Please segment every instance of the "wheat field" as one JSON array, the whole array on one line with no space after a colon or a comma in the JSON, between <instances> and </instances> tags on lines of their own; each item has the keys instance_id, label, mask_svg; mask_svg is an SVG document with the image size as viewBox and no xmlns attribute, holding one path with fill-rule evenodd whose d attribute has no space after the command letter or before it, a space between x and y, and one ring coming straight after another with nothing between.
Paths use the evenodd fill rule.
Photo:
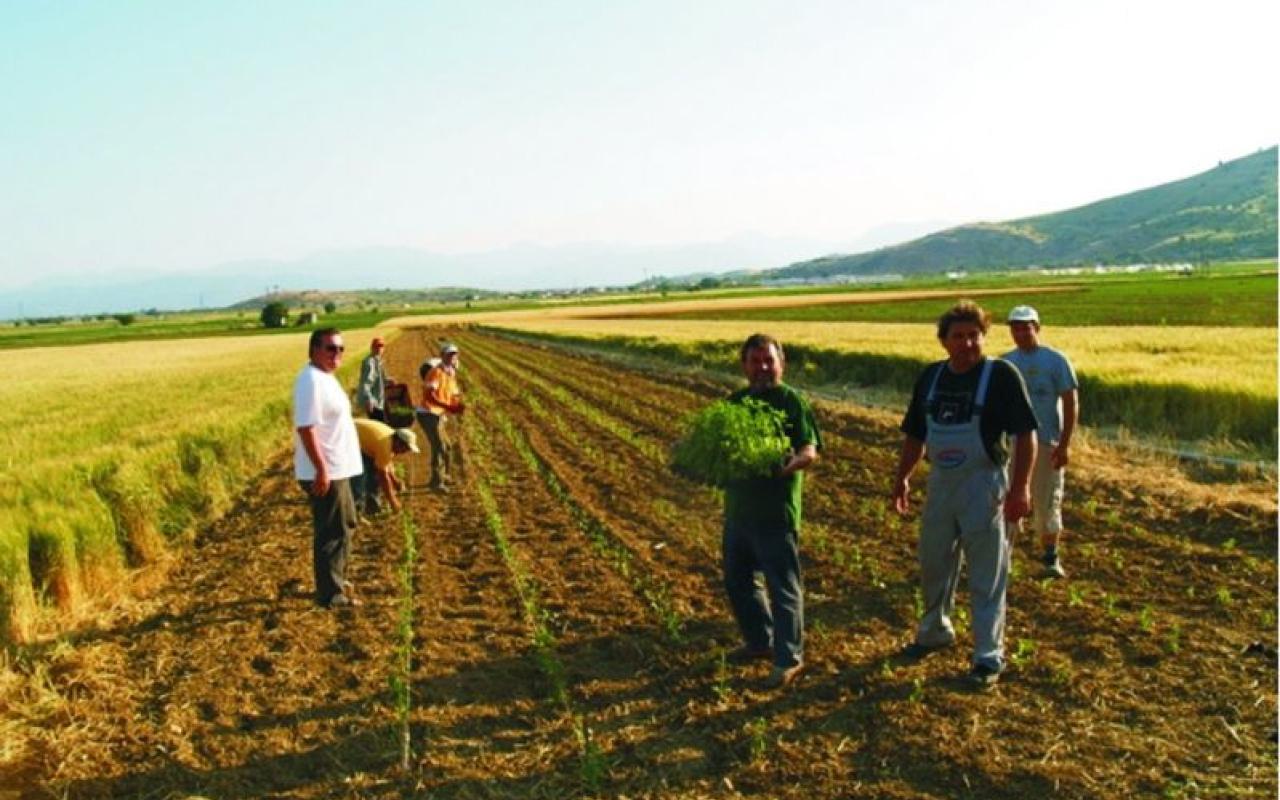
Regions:
<instances>
[{"instance_id":1,"label":"wheat field","mask_svg":"<svg viewBox=\"0 0 1280 800\"><path fill-rule=\"evenodd\" d=\"M1276 397L1276 334L1273 329L1253 328L1091 326L1068 328L1045 327L1041 342L1064 352L1071 358L1077 371L1104 378L1156 384L1179 384L1244 392L1261 397ZM945 358L932 324L773 322L716 320L568 319L547 317L494 322L501 327L544 334L592 337L625 336L675 342L722 341L738 343L757 330L768 332L787 343L830 349L928 359ZM1005 327L994 324L985 343L987 354L998 355L1015 347Z\"/></svg>"},{"instance_id":2,"label":"wheat field","mask_svg":"<svg viewBox=\"0 0 1280 800\"><path fill-rule=\"evenodd\" d=\"M0 633L21 641L36 634L45 611L73 617L84 596L110 595L127 568L159 559L171 542L188 534L197 519L220 513L264 453L287 445L290 434L288 412L292 380L306 359L307 333L274 336L228 337L23 349L0 352L0 368L15 378L0 387L0 571ZM350 364L357 364L373 331L346 334Z\"/></svg>"}]
</instances>

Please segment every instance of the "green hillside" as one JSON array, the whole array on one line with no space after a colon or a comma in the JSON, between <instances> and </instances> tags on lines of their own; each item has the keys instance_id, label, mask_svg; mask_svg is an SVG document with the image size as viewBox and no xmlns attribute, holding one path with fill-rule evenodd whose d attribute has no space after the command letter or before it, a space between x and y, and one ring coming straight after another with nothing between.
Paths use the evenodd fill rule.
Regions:
<instances>
[{"instance_id":1,"label":"green hillside","mask_svg":"<svg viewBox=\"0 0 1280 800\"><path fill-rule=\"evenodd\" d=\"M1060 212L997 223L977 223L949 229L906 243L861 254L829 256L768 272L769 278L820 278L838 275L909 274L955 269L1153 262L1195 262L1277 257L1277 147L1225 163L1199 175Z\"/></svg>"}]
</instances>

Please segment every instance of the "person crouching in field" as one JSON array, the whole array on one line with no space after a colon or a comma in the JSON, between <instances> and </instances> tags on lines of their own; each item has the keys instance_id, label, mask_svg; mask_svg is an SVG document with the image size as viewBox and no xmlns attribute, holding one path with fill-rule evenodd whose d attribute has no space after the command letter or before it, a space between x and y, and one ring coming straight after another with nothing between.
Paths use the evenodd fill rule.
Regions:
<instances>
[{"instance_id":1,"label":"person crouching in field","mask_svg":"<svg viewBox=\"0 0 1280 800\"><path fill-rule=\"evenodd\" d=\"M1062 528L1061 508L1065 481L1065 468L1069 462L1070 445L1079 412L1078 383L1073 367L1065 355L1054 349L1040 344L1039 337L1041 326L1038 312L1030 306L1020 305L1011 310L1007 320L1016 348L1001 357L1018 368L1027 386L1037 421L1038 448L1031 479L1032 525L1044 549L1042 559L1045 577L1065 578L1066 574L1061 564L1058 549Z\"/></svg>"},{"instance_id":2,"label":"person crouching in field","mask_svg":"<svg viewBox=\"0 0 1280 800\"><path fill-rule=\"evenodd\" d=\"M447 414L461 415L464 411L456 375L459 361L459 350L454 344L447 344L441 349L440 363L425 374L422 388L423 400L421 406L424 410L417 415L419 423L423 428L431 448L431 477L429 487L437 491L447 491L448 467L450 460L450 442L445 426Z\"/></svg>"},{"instance_id":3,"label":"person crouching in field","mask_svg":"<svg viewBox=\"0 0 1280 800\"><path fill-rule=\"evenodd\" d=\"M381 513L382 508L378 493L384 494L392 509L399 511L402 506L397 496L397 491L405 488L393 469L393 457L405 453L420 453L415 434L411 430L394 428L382 422L368 419L356 419L355 423L361 451L363 473L357 484L355 499L359 513L373 515Z\"/></svg>"},{"instance_id":4,"label":"person crouching in field","mask_svg":"<svg viewBox=\"0 0 1280 800\"><path fill-rule=\"evenodd\" d=\"M296 378L293 389L294 449L295 475L310 500L313 524L313 563L317 603L326 608L356 605L345 575L357 514L349 479L361 475L361 456L349 398L334 374L340 363L345 349L341 334L335 327L313 331L309 343L309 361Z\"/></svg>"},{"instance_id":5,"label":"person crouching in field","mask_svg":"<svg viewBox=\"0 0 1280 800\"><path fill-rule=\"evenodd\" d=\"M1028 480L1035 453L1036 420L1022 379L1012 364L983 356L983 347L991 315L971 301L962 301L943 314L937 324L937 335L949 358L926 368L916 382L901 428L904 438L892 493L894 508L903 515L909 508L909 479L925 451L931 465L922 515L919 549L924 608L914 641L902 651L905 658L918 659L954 643L955 635L951 619L962 551L967 562L974 647L968 682L979 688L995 685L1004 666L1003 645L1010 550L1007 526L1027 515L1029 508ZM1009 458L1005 435L1014 437L1011 479L1006 477L1005 466Z\"/></svg>"},{"instance_id":6,"label":"person crouching in field","mask_svg":"<svg viewBox=\"0 0 1280 800\"><path fill-rule=\"evenodd\" d=\"M785 413L784 432L790 440L791 453L773 476L732 481L725 488L723 543L723 583L745 644L730 653L728 659L736 663L773 658L773 668L765 685L777 689L792 683L803 670L803 590L798 548L802 501L803 470L816 461L822 445L819 431L809 403L795 390L782 382L786 359L781 344L771 336L755 333L744 342L739 357L749 385L729 395L728 402L741 402L749 396ZM764 575L769 600L754 578L757 571Z\"/></svg>"}]
</instances>

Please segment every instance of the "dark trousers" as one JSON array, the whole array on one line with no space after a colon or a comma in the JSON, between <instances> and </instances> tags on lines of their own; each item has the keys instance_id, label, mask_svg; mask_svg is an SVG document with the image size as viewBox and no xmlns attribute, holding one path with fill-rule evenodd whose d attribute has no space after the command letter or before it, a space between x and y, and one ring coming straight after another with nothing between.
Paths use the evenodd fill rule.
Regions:
<instances>
[{"instance_id":1,"label":"dark trousers","mask_svg":"<svg viewBox=\"0 0 1280 800\"><path fill-rule=\"evenodd\" d=\"M353 493L358 512L365 514L376 514L380 512L381 508L380 494L381 488L376 465L373 459L362 453L363 474L353 478Z\"/></svg>"},{"instance_id":2,"label":"dark trousers","mask_svg":"<svg viewBox=\"0 0 1280 800\"><path fill-rule=\"evenodd\" d=\"M352 538L356 524L356 510L349 479L331 481L329 492L320 498L311 493L312 481L300 481L310 503L313 523L313 565L316 589L315 600L322 604L328 604L334 596L342 593L345 580L345 568L350 555Z\"/></svg>"},{"instance_id":3,"label":"dark trousers","mask_svg":"<svg viewBox=\"0 0 1280 800\"><path fill-rule=\"evenodd\" d=\"M387 419L385 410L381 408L376 408L369 412L369 418L381 422L386 423Z\"/></svg>"},{"instance_id":4,"label":"dark trousers","mask_svg":"<svg viewBox=\"0 0 1280 800\"><path fill-rule=\"evenodd\" d=\"M803 590L798 548L798 536L795 530L725 522L723 534L723 579L730 604L746 646L756 650L773 649L775 666L790 667L803 661ZM758 585L755 572L763 573L765 588Z\"/></svg>"}]
</instances>

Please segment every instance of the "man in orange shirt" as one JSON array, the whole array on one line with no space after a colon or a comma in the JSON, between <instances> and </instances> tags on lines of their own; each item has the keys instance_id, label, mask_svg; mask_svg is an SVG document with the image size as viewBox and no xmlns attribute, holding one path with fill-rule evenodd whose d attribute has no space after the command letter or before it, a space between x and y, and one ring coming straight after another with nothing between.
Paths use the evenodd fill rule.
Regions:
<instances>
[{"instance_id":1,"label":"man in orange shirt","mask_svg":"<svg viewBox=\"0 0 1280 800\"><path fill-rule=\"evenodd\" d=\"M446 491L451 445L446 429L446 419L448 414L461 415L464 409L457 381L459 350L454 344L446 344L441 351L441 363L429 371L423 379L423 394L422 409L417 416L431 446L431 466L432 474L429 487L438 491Z\"/></svg>"}]
</instances>

